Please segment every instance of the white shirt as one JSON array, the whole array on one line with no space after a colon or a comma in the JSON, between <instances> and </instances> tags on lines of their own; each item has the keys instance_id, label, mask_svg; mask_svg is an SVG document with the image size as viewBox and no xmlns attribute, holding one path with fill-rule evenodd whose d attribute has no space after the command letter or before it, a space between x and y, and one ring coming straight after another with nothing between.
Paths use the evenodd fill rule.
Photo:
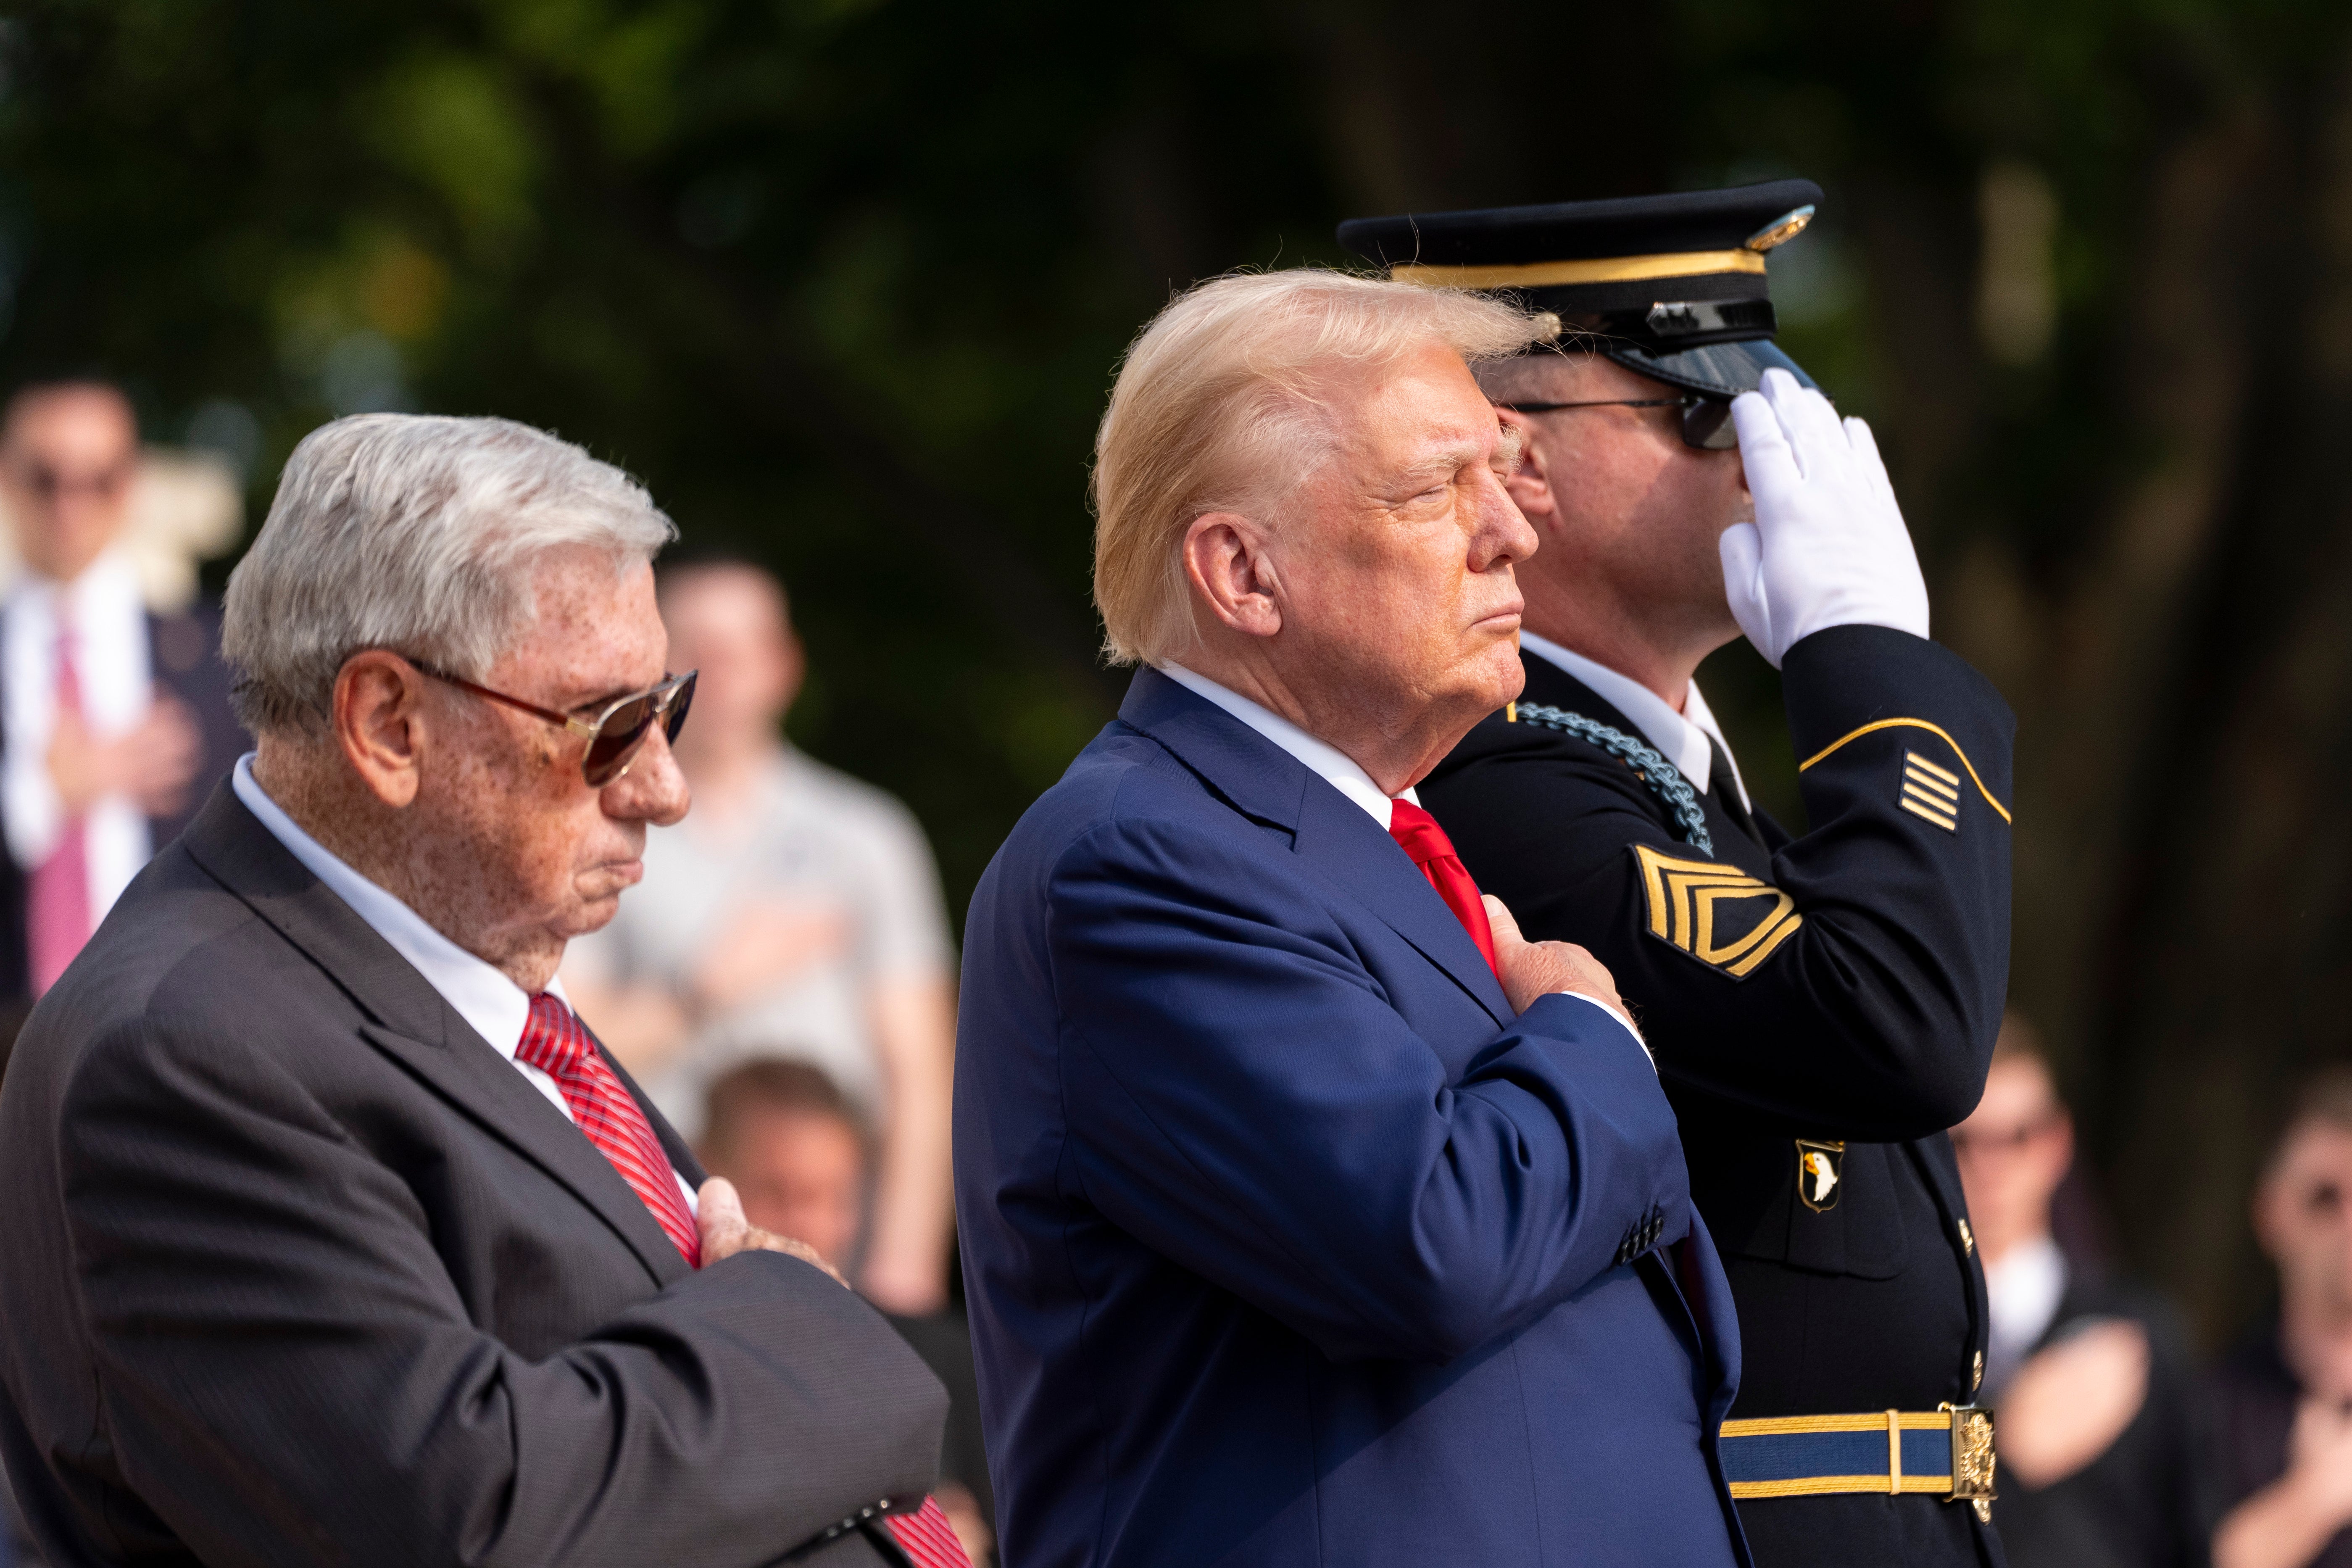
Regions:
<instances>
[{"instance_id":1,"label":"white shirt","mask_svg":"<svg viewBox=\"0 0 2352 1568\"><path fill-rule=\"evenodd\" d=\"M790 923L793 952L772 964L764 984L724 1008L690 1007L696 1022L681 1047L638 1082L672 1125L691 1139L702 1131L709 1085L746 1060L783 1056L822 1068L877 1127L890 1125L889 1085L874 1025L876 991L952 983L956 958L935 863L919 826L901 802L784 746L760 766L751 799L730 816L714 816L698 806L683 822L648 833L643 854L644 874L607 926L570 944L564 972L588 984L654 987L686 1002L704 959L739 925Z\"/></svg>"},{"instance_id":2,"label":"white shirt","mask_svg":"<svg viewBox=\"0 0 2352 1568\"><path fill-rule=\"evenodd\" d=\"M123 557L110 550L68 584L27 573L8 592L0 633L0 728L5 728L5 752L0 758L0 808L10 854L26 872L42 866L54 851L67 820L47 763L57 719L58 656L61 615L70 618L82 717L94 739L110 739L133 730L146 715L152 696L146 609L135 573ZM148 821L135 800L112 794L93 801L83 818L92 929L152 853Z\"/></svg>"},{"instance_id":3,"label":"white shirt","mask_svg":"<svg viewBox=\"0 0 2352 1568\"><path fill-rule=\"evenodd\" d=\"M247 752L236 765L231 784L238 798L275 838L418 972L465 1021L570 1121L574 1119L555 1080L544 1071L518 1058L517 1053L529 1021L530 996L501 971L450 941L409 907L320 845L268 796L252 774L255 753ZM697 1209L696 1193L673 1171L690 1213ZM548 991L562 998L560 982L551 981Z\"/></svg>"},{"instance_id":4,"label":"white shirt","mask_svg":"<svg viewBox=\"0 0 2352 1568\"><path fill-rule=\"evenodd\" d=\"M1420 806L1416 792L1410 785L1392 798L1381 791L1361 766L1345 753L1257 702L1172 662L1157 667L1167 676L1238 720L1289 754L1372 816L1385 832L1391 828L1394 801L1402 800ZM1585 1001L1604 1010L1641 1043L1640 1035L1625 1014L1597 997L1571 990L1558 993Z\"/></svg>"},{"instance_id":5,"label":"white shirt","mask_svg":"<svg viewBox=\"0 0 2352 1568\"><path fill-rule=\"evenodd\" d=\"M2062 1303L2069 1275L2065 1259L2053 1239L2047 1236L2015 1247L1985 1270L1989 1307L1988 1388L1998 1388L2047 1331Z\"/></svg>"},{"instance_id":6,"label":"white shirt","mask_svg":"<svg viewBox=\"0 0 2352 1568\"><path fill-rule=\"evenodd\" d=\"M1712 773L1711 740L1732 768L1732 786L1744 808L1754 810L1730 749L1694 679L1688 686L1683 711L1677 712L1652 690L1628 677L1537 635L1522 629L1520 646L1582 682L1630 720L1701 795L1709 790Z\"/></svg>"}]
</instances>

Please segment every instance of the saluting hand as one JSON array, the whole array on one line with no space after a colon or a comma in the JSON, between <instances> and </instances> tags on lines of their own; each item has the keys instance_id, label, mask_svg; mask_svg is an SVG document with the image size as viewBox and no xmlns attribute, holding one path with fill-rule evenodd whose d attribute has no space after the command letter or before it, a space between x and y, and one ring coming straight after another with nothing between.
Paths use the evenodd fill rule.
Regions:
<instances>
[{"instance_id":1,"label":"saluting hand","mask_svg":"<svg viewBox=\"0 0 2352 1568\"><path fill-rule=\"evenodd\" d=\"M1829 401L1782 369L1766 371L1760 392L1742 395L1733 405L1746 478L1755 506L1755 521L1733 525L1718 540L1729 605L1744 634L1776 669L1790 648L1814 631L1844 625L1878 625L1925 637L1928 630L1928 597L1906 528L1870 429L1860 418L1840 419Z\"/></svg>"},{"instance_id":2,"label":"saluting hand","mask_svg":"<svg viewBox=\"0 0 2352 1568\"><path fill-rule=\"evenodd\" d=\"M772 1250L789 1254L816 1267L847 1289L848 1281L807 1243L750 1225L736 1189L726 1178L714 1177L707 1180L698 1191L698 1217L702 1263L704 1268L745 1250Z\"/></svg>"}]
</instances>

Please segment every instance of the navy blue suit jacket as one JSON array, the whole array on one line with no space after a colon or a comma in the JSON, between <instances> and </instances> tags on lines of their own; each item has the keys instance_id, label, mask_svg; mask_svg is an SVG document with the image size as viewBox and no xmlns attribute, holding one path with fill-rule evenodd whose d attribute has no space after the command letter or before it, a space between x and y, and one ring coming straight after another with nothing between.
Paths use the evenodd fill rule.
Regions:
<instances>
[{"instance_id":1,"label":"navy blue suit jacket","mask_svg":"<svg viewBox=\"0 0 2352 1568\"><path fill-rule=\"evenodd\" d=\"M1276 746L1156 671L1141 671L1116 721L1022 819L979 886L967 929L954 1128L962 1250L1005 1559L1024 1568L1163 1564L1729 1564L1748 1561L1713 1443L1737 1384L1738 1337L1725 1277L1693 1211L1675 1121L1649 1061L1622 1025L1590 1001L1550 995L1517 1017L1466 932L1380 824Z\"/></svg>"}]
</instances>

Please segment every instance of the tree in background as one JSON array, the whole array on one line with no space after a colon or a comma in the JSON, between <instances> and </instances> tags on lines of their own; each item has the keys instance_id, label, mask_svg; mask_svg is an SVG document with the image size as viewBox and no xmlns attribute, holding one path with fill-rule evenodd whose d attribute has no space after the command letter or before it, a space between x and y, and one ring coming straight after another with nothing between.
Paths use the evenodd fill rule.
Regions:
<instances>
[{"instance_id":1,"label":"tree in background","mask_svg":"<svg viewBox=\"0 0 2352 1568\"><path fill-rule=\"evenodd\" d=\"M803 744L908 797L936 837L957 908L1005 828L1116 705L1087 604L1088 440L1118 352L1172 288L1232 267L1339 259L1331 226L1354 214L1604 195L1803 172L1831 192L1817 230L1774 258L1788 346L1882 434L1937 590L1937 633L1987 668L2019 708L2017 1000L2047 1023L2132 1257L2223 1332L2259 1300L2243 1208L2263 1114L2305 1063L2352 1055L2339 979L2352 965L2352 835L2336 797L2352 758L2352 518L2336 453L2352 407L2352 12L2327 0L1704 1L1578 11L1503 0L1457 20L1390 0L1209 0L1152 8L934 0L30 0L0 32L0 374L100 368L131 385L152 430L229 453L263 504L291 442L329 415L380 406L499 413L556 428L642 474L692 537L759 553L796 586L815 675L793 723ZM1774 809L1796 804L1771 671L1735 647L1705 675Z\"/></svg>"}]
</instances>

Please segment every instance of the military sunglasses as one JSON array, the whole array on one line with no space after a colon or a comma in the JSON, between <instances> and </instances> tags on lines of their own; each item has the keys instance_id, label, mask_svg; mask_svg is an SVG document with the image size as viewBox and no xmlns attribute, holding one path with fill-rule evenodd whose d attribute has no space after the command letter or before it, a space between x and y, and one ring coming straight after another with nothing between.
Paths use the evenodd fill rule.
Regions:
<instances>
[{"instance_id":1,"label":"military sunglasses","mask_svg":"<svg viewBox=\"0 0 2352 1568\"><path fill-rule=\"evenodd\" d=\"M545 708L448 673L424 660L404 655L422 673L478 696L509 706L588 739L582 761L583 776L591 789L601 790L625 775L646 737L656 722L662 723L667 742L676 742L689 711L698 671L667 677L653 688L613 700L593 721Z\"/></svg>"},{"instance_id":2,"label":"military sunglasses","mask_svg":"<svg viewBox=\"0 0 2352 1568\"><path fill-rule=\"evenodd\" d=\"M1682 438L1688 447L1709 450L1728 450L1738 447L1738 434L1729 401L1690 393L1679 397L1569 402L1503 402L1494 406L1528 415L1571 409L1609 406L1679 408Z\"/></svg>"}]
</instances>

